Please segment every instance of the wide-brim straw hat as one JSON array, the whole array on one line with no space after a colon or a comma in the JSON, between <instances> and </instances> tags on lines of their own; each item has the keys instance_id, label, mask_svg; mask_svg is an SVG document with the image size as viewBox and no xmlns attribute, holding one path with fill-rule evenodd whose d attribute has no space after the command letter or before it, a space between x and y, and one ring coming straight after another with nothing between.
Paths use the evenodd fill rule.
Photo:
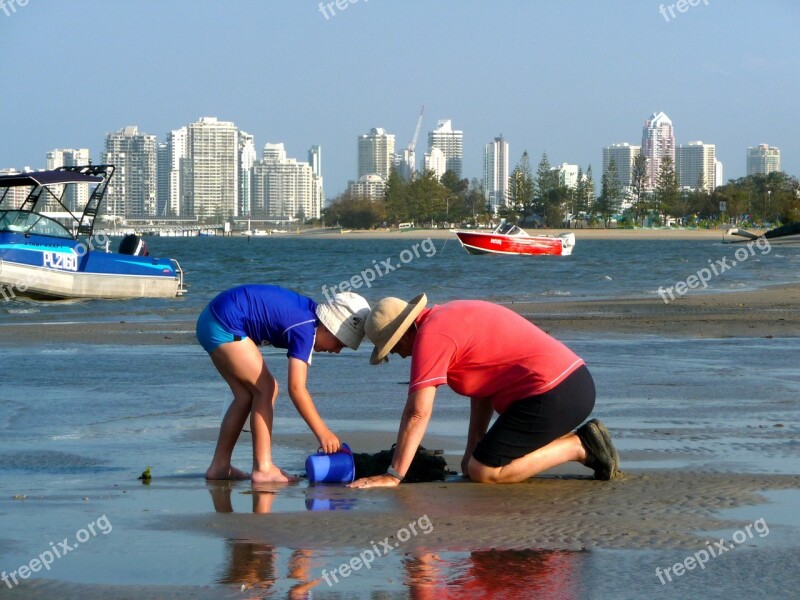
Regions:
<instances>
[{"instance_id":1,"label":"wide-brim straw hat","mask_svg":"<svg viewBox=\"0 0 800 600\"><path fill-rule=\"evenodd\" d=\"M365 332L367 337L375 346L370 358L370 364L377 365L384 361L390 352L425 307L427 303L427 296L423 293L408 302L392 297L383 298L374 306L365 323Z\"/></svg>"}]
</instances>

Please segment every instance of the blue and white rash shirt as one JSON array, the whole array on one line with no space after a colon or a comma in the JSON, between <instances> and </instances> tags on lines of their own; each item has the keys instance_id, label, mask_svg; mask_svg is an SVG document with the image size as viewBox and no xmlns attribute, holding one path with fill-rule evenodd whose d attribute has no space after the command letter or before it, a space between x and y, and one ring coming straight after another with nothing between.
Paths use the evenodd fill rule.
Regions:
<instances>
[{"instance_id":1,"label":"blue and white rash shirt","mask_svg":"<svg viewBox=\"0 0 800 600\"><path fill-rule=\"evenodd\" d=\"M296 358L310 364L318 322L315 311L318 304L313 300L296 292L275 285L244 285L222 292L210 302L210 310L222 326L232 334L250 338L257 346L266 342L276 347L288 349L287 356Z\"/></svg>"}]
</instances>

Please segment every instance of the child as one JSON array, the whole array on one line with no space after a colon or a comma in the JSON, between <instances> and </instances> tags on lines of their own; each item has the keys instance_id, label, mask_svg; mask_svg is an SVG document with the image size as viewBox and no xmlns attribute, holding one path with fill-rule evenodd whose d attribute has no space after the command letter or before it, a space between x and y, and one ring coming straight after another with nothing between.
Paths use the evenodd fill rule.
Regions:
<instances>
[{"instance_id":1,"label":"child","mask_svg":"<svg viewBox=\"0 0 800 600\"><path fill-rule=\"evenodd\" d=\"M340 449L340 440L328 428L318 413L306 386L307 373L313 351L337 353L345 346L356 350L364 336L364 323L371 309L365 299L351 292L336 294L331 302L319 305L309 298L287 289L270 285L244 285L223 292L213 299L197 319L197 337L219 372L229 385L235 397L223 419L213 459L206 473L206 479L251 479L255 483L296 481L272 462L271 445L274 405L278 392L278 384L268 368L259 350L259 345L266 344L288 349L288 392L297 410L313 432L324 452L331 453ZM253 441L253 467L250 475L231 466L232 451L249 414Z\"/></svg>"}]
</instances>

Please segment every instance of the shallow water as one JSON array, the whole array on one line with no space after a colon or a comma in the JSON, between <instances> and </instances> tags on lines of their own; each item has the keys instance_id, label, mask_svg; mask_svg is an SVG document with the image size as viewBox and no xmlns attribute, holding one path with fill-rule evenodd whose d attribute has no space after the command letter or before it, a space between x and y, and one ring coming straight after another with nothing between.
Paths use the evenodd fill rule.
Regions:
<instances>
[{"instance_id":1,"label":"shallow water","mask_svg":"<svg viewBox=\"0 0 800 600\"><path fill-rule=\"evenodd\" d=\"M270 502L270 512L297 512L326 507L342 511L380 511L390 509L377 497L355 501L301 485L272 498L249 494L246 483L221 492L201 479L213 449L227 388L199 346L169 346L41 343L18 348L5 339L0 386L0 568L9 572L106 513L114 532L95 536L35 578L80 583L212 586L218 597L244 597L238 588L255 584L251 596L304 597L306 583L349 559L358 548L309 549L245 544L239 541L154 527L164 517L225 512L259 512L259 503ZM574 336L562 339L586 360L599 388L595 414L607 422L627 468L796 474L800 468L800 372L800 339L743 339L701 340L647 336ZM657 593L676 598L690 593L713 597L752 582L737 570L746 564L771 572L774 547L760 545L710 567L662 587L652 569L681 559L686 552L546 551L536 548L510 553L446 552L435 555L395 553L329 587L321 578L313 588L313 597L369 597L366 588L380 590L389 597L469 597L490 590L518 598L519 584L546 597L637 597ZM463 296L505 301L540 299L654 296L659 285L671 285L731 250L712 242L580 241L574 256L566 260L521 261L516 258L467 256L454 241L435 240L437 254L419 258L378 280L367 294L372 300L387 294L408 297L426 290L435 303ZM416 243L404 240L378 241L169 239L154 240L150 247L181 259L192 287L189 296L173 301L8 302L0 304L0 323L163 319L166 331L174 319L193 318L215 292L238 283L267 281L293 287L322 299L321 285L353 274ZM400 359L370 369L367 344L356 352L315 356L309 385L320 413L345 442L350 431L379 430L392 440L403 406L409 363ZM800 253L783 248L729 271L711 283L718 292L790 281L800 262ZM461 454L468 420L468 402L441 388L429 432L445 437L447 453ZM313 438L284 395L277 406L275 432L308 437L308 448L275 445L276 463L301 473L306 455L315 450ZM285 390L285 351L265 348L264 355ZM149 465L160 480L150 491L135 478ZM770 541L780 539L781 527L800 525L795 513L786 510ZM236 452L236 462L246 467L250 448L246 433ZM785 585L791 573L776 574Z\"/></svg>"},{"instance_id":2,"label":"shallow water","mask_svg":"<svg viewBox=\"0 0 800 600\"><path fill-rule=\"evenodd\" d=\"M659 288L673 286L720 259L735 260L735 248L715 241L649 240L580 240L572 257L471 256L466 253L455 239L419 240L337 240L296 237L231 238L202 237L196 238L154 238L148 242L152 255L176 258L185 270L190 293L174 301L157 300L32 302L14 300L0 303L0 324L21 321L146 320L196 317L210 299L223 289L246 283L270 283L289 287L322 301L325 291L366 271L371 283L355 290L373 301L385 296L409 298L426 291L432 303L461 298L476 298L499 302L544 301L614 297L657 298ZM800 248L776 247L767 253L754 247L754 255L708 280L708 290L723 292L753 289L766 285L795 282L800 262Z\"/></svg>"}]
</instances>

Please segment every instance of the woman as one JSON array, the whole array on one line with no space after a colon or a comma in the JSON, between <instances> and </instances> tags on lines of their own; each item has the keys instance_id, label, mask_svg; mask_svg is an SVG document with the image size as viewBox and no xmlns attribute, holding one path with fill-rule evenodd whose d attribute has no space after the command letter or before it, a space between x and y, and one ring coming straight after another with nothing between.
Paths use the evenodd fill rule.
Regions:
<instances>
[{"instance_id":1,"label":"woman","mask_svg":"<svg viewBox=\"0 0 800 600\"><path fill-rule=\"evenodd\" d=\"M471 409L467 443L461 466L463 474L478 482L507 483L522 481L550 468L569 461L581 462L594 470L595 478L608 480L619 476L617 454L606 429L600 421L593 419L572 433L591 413L595 400L595 390L592 378L582 359L565 346L516 313L504 307L483 301L461 300L426 309L426 296L422 294L408 303L396 298L383 298L372 310L365 326L366 335L375 346L371 359L371 364L380 364L390 352L411 360L411 374L406 405L402 418L392 465L385 475L359 479L351 487L395 486L401 482L423 437L431 414L437 387L446 383L458 394L470 397ZM486 430L495 411L501 414L491 428Z\"/></svg>"},{"instance_id":2,"label":"woman","mask_svg":"<svg viewBox=\"0 0 800 600\"><path fill-rule=\"evenodd\" d=\"M262 357L259 346L265 344L287 349L288 365L288 392L296 408L316 437L320 446L329 454L340 449L340 440L325 424L316 409L306 386L308 367L311 363L313 351L339 353L344 346L356 350L364 336L364 323L370 309L365 299L351 292L337 294L330 303L320 304L291 290L269 285L245 285L225 291L212 300L198 318L197 337L221 375L231 387L234 398L223 419L213 459L206 473L206 479L251 479L255 483L296 481L272 462L271 447L274 404L278 394L278 384ZM248 474L231 466L233 449L249 414L253 441L253 460L252 473Z\"/></svg>"}]
</instances>

